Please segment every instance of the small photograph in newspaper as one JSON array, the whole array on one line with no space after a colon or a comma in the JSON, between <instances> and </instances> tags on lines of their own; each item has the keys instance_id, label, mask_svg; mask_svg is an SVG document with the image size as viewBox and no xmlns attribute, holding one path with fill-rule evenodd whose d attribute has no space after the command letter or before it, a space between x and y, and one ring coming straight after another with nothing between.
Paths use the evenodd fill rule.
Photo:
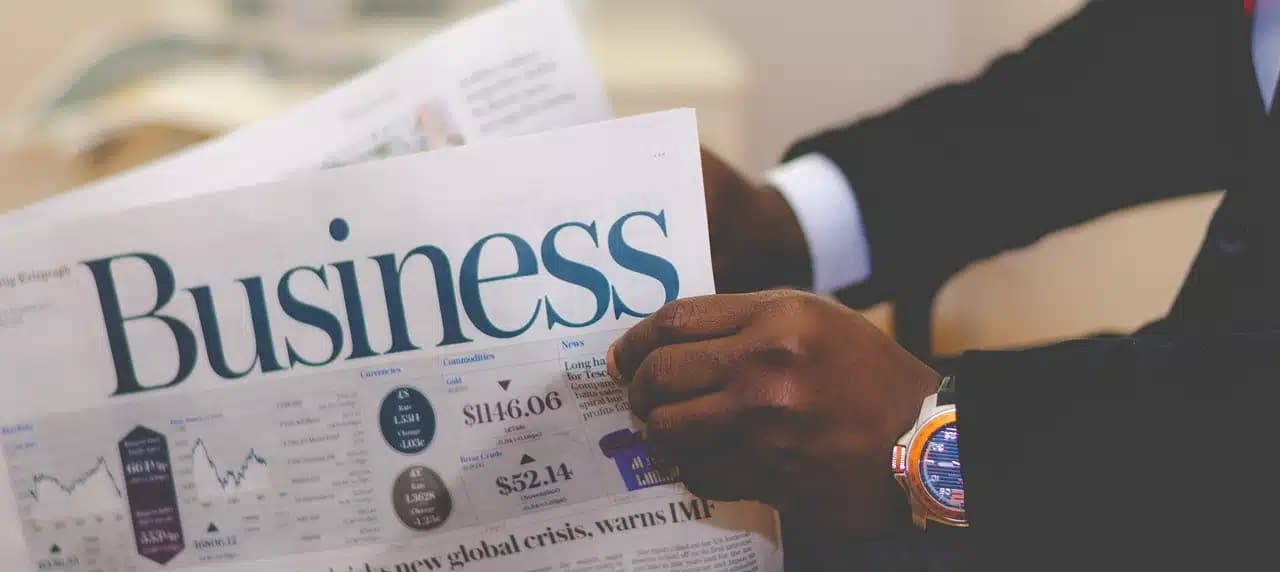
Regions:
<instances>
[{"instance_id":1,"label":"small photograph in newspaper","mask_svg":"<svg viewBox=\"0 0 1280 572\"><path fill-rule=\"evenodd\" d=\"M0 559L13 569L95 572L183 570L364 572L485 571L658 571L770 572L782 569L778 514L759 503L710 501L693 496L679 482L679 469L654 456L620 386L606 375L606 348L625 329L674 298L714 293L694 112L682 110L456 147L368 163L40 227L0 246ZM408 118L427 140L449 128L434 114L427 120Z\"/></svg>"}]
</instances>

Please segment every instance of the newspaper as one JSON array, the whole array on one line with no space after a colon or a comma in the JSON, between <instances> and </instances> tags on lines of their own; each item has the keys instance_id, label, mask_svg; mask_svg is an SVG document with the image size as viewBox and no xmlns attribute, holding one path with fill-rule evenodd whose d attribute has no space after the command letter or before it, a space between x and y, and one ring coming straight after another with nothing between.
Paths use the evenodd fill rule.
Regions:
<instances>
[{"instance_id":1,"label":"newspaper","mask_svg":"<svg viewBox=\"0 0 1280 572\"><path fill-rule=\"evenodd\" d=\"M563 0L517 0L456 25L295 110L150 165L0 216L3 231L109 212L140 205L280 179L290 175L380 158L609 119L612 115L605 92L591 64L571 11Z\"/></svg>"},{"instance_id":2,"label":"newspaper","mask_svg":"<svg viewBox=\"0 0 1280 572\"><path fill-rule=\"evenodd\" d=\"M668 300L714 292L693 111L681 110L380 161L45 227L0 245L0 476L0 560L34 570L511 571L780 570L782 553L776 513L761 504L714 502L693 497L678 482L678 469L650 455L642 426L630 415L624 390L606 376L604 354L618 333Z\"/></svg>"}]
</instances>

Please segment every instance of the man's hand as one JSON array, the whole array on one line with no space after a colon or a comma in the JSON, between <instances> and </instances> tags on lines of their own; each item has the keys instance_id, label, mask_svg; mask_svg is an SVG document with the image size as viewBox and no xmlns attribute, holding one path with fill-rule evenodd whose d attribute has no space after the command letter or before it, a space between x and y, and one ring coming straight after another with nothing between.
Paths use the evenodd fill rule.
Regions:
<instances>
[{"instance_id":1,"label":"man's hand","mask_svg":"<svg viewBox=\"0 0 1280 572\"><path fill-rule=\"evenodd\" d=\"M626 332L609 350L609 374L627 385L634 413L648 423L648 437L656 452L679 466L688 489L702 497L721 500L752 499L818 519L834 529L855 535L877 532L905 519L907 504L892 477L889 462L894 442L913 426L925 397L937 391L941 376L907 352L854 311L814 295L791 291L775 291L753 294L711 296L674 301Z\"/></svg>"},{"instance_id":2,"label":"man's hand","mask_svg":"<svg viewBox=\"0 0 1280 572\"><path fill-rule=\"evenodd\" d=\"M704 149L702 160L713 264L718 290L722 292L747 292L782 286L808 288L812 282L812 272L807 243L794 214L785 200L776 190L756 187L720 159Z\"/></svg>"}]
</instances>

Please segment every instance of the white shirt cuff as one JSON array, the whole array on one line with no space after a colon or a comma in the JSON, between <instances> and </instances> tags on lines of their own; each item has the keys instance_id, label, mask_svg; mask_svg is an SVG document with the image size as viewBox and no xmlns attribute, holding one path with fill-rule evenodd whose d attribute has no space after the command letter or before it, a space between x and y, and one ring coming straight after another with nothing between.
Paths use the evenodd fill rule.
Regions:
<instances>
[{"instance_id":1,"label":"white shirt cuff","mask_svg":"<svg viewBox=\"0 0 1280 572\"><path fill-rule=\"evenodd\" d=\"M865 281L871 274L870 251L857 200L850 183L840 169L826 156L816 153L810 153L779 166L767 174L768 181L780 191L796 215L809 248L813 273L813 290L818 293L829 293Z\"/></svg>"}]
</instances>

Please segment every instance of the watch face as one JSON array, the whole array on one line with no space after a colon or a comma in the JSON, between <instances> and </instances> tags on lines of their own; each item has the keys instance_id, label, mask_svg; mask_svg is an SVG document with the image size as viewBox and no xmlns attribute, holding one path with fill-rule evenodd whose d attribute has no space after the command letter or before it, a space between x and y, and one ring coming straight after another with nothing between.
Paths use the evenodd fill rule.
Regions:
<instances>
[{"instance_id":1,"label":"watch face","mask_svg":"<svg viewBox=\"0 0 1280 572\"><path fill-rule=\"evenodd\" d=\"M919 470L921 479L928 494L937 502L948 508L960 511L964 511L964 487L958 449L958 434L955 422L950 422L938 428L928 435L920 460Z\"/></svg>"}]
</instances>

